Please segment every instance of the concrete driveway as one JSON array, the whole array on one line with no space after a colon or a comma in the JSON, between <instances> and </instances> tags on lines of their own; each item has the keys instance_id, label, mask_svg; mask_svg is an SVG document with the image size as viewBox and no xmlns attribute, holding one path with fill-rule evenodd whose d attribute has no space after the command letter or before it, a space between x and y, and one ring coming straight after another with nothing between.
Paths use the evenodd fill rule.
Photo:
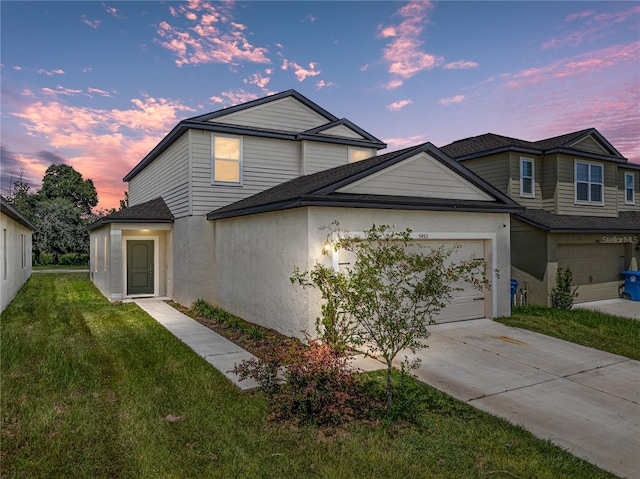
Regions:
<instances>
[{"instance_id":1,"label":"concrete driveway","mask_svg":"<svg viewBox=\"0 0 640 479\"><path fill-rule=\"evenodd\" d=\"M574 454L622 477L637 477L640 470L640 362L529 331L506 326L488 319L481 319L432 326L427 348L421 351L422 365L417 374L419 379L479 409L521 425L538 437L550 440Z\"/></svg>"},{"instance_id":2,"label":"concrete driveway","mask_svg":"<svg viewBox=\"0 0 640 479\"><path fill-rule=\"evenodd\" d=\"M596 301L591 302L574 304L573 308L597 310L608 314L626 317L640 320L640 301L634 301L618 298L616 299L612 299Z\"/></svg>"}]
</instances>

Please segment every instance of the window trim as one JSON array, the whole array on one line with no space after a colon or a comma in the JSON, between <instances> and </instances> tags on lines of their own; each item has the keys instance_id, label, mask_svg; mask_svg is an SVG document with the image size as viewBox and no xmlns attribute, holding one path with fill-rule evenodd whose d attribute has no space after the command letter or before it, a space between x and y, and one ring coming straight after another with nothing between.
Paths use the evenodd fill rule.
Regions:
<instances>
[{"instance_id":1,"label":"window trim","mask_svg":"<svg viewBox=\"0 0 640 479\"><path fill-rule=\"evenodd\" d=\"M604 199L605 191L604 187L605 169L603 163L591 161L575 159L574 162L574 202L576 205L599 206L604 206ZM580 181L580 183L586 183L588 186L588 200L582 200L578 199L578 165L580 164L588 165L589 177L588 182ZM598 183L591 181L591 166L596 166L600 167L602 174L602 182ZM591 185L601 185L601 201L595 201L591 200Z\"/></svg>"},{"instance_id":2,"label":"window trim","mask_svg":"<svg viewBox=\"0 0 640 479\"><path fill-rule=\"evenodd\" d=\"M371 148L355 147L350 147L352 146L348 147L348 163L354 163L371 157L375 155ZM359 160L352 160L352 152L354 152L355 151L366 151L368 154L368 156Z\"/></svg>"},{"instance_id":3,"label":"window trim","mask_svg":"<svg viewBox=\"0 0 640 479\"><path fill-rule=\"evenodd\" d=\"M635 205L635 174L632 172L624 172L624 193L625 205ZM631 193L631 200L628 200L627 195L627 191L629 188L627 185L627 178L631 178L631 188L630 186Z\"/></svg>"},{"instance_id":4,"label":"window trim","mask_svg":"<svg viewBox=\"0 0 640 479\"><path fill-rule=\"evenodd\" d=\"M526 157L520 157L520 197L529 198L535 198L535 159ZM526 161L531 163L531 177L525 177L523 173L523 165ZM524 192L523 186L524 184L523 179L530 178L531 180L531 192Z\"/></svg>"},{"instance_id":5,"label":"window trim","mask_svg":"<svg viewBox=\"0 0 640 479\"><path fill-rule=\"evenodd\" d=\"M243 137L240 136L212 133L211 138L211 185L236 186L243 186ZM239 160L224 158L219 158L220 160L237 162L239 166L239 182L229 181L220 181L215 179L216 158L215 153L215 138L226 138L239 140Z\"/></svg>"}]
</instances>

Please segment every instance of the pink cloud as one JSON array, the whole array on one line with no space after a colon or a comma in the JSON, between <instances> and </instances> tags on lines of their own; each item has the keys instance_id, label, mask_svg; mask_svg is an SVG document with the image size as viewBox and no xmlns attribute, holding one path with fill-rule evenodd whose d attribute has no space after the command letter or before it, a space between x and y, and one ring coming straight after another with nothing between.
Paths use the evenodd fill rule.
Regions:
<instances>
[{"instance_id":1,"label":"pink cloud","mask_svg":"<svg viewBox=\"0 0 640 479\"><path fill-rule=\"evenodd\" d=\"M87 19L86 15L81 15L81 18L83 22L84 23L92 28L96 29L100 26L101 22L101 20L91 20Z\"/></svg>"},{"instance_id":2,"label":"pink cloud","mask_svg":"<svg viewBox=\"0 0 640 479\"><path fill-rule=\"evenodd\" d=\"M259 72L254 74L250 74L248 78L243 79L243 83L248 84L255 85L261 88L265 88L270 81L270 76L263 76ZM272 72L271 68L264 71L266 75L270 75Z\"/></svg>"},{"instance_id":3,"label":"pink cloud","mask_svg":"<svg viewBox=\"0 0 640 479\"><path fill-rule=\"evenodd\" d=\"M560 60L551 64L540 67L527 69L515 74L507 75L508 80L506 84L509 88L519 88L541 83L564 79L570 77L607 69L619 64L636 62L640 61L640 41L624 45L618 45L585 53L572 58Z\"/></svg>"},{"instance_id":4,"label":"pink cloud","mask_svg":"<svg viewBox=\"0 0 640 479\"><path fill-rule=\"evenodd\" d=\"M421 71L431 69L441 64L443 59L432 54L424 52L421 48L424 42L420 38L424 25L429 21L427 13L432 7L431 2L415 1L408 4L399 9L396 14L404 19L398 25L384 26L379 27L379 37L392 39L383 50L383 58L388 64L388 73L404 78L409 78Z\"/></svg>"},{"instance_id":5,"label":"pink cloud","mask_svg":"<svg viewBox=\"0 0 640 479\"><path fill-rule=\"evenodd\" d=\"M176 65L181 66L190 64L223 63L236 65L242 62L265 63L270 63L266 48L253 46L243 32L247 27L233 21L229 9L232 3L211 4L207 2L191 1L175 7L170 5L170 11L174 17L183 17L196 24L186 29L173 25L166 21L160 23L157 32L162 39L158 42L177 57L175 61Z\"/></svg>"},{"instance_id":6,"label":"pink cloud","mask_svg":"<svg viewBox=\"0 0 640 479\"><path fill-rule=\"evenodd\" d=\"M336 84L332 82L327 82L323 80L320 80L316 83L315 88L316 90L320 90L326 88L328 88L336 86Z\"/></svg>"},{"instance_id":7,"label":"pink cloud","mask_svg":"<svg viewBox=\"0 0 640 479\"><path fill-rule=\"evenodd\" d=\"M426 135L417 135L401 138L387 138L383 140L388 146L387 151L393 151L413 145L423 143L428 140L426 140Z\"/></svg>"},{"instance_id":8,"label":"pink cloud","mask_svg":"<svg viewBox=\"0 0 640 479\"><path fill-rule=\"evenodd\" d=\"M59 95L68 96L74 96L82 94L82 90L76 89L65 88L61 86L59 86L54 89L49 88L45 87L41 89L42 93L48 96L61 96Z\"/></svg>"},{"instance_id":9,"label":"pink cloud","mask_svg":"<svg viewBox=\"0 0 640 479\"><path fill-rule=\"evenodd\" d=\"M397 79L393 79L384 84L383 87L385 89L392 90L398 88L404 84L405 83L401 80Z\"/></svg>"},{"instance_id":10,"label":"pink cloud","mask_svg":"<svg viewBox=\"0 0 640 479\"><path fill-rule=\"evenodd\" d=\"M62 69L47 70L45 69L39 69L38 68L37 73L42 74L49 76L57 75L61 75L65 73Z\"/></svg>"},{"instance_id":11,"label":"pink cloud","mask_svg":"<svg viewBox=\"0 0 640 479\"><path fill-rule=\"evenodd\" d=\"M391 111L398 111L409 105L413 103L412 100L408 99L404 99L404 100L397 101L392 103L387 106L387 109Z\"/></svg>"},{"instance_id":12,"label":"pink cloud","mask_svg":"<svg viewBox=\"0 0 640 479\"><path fill-rule=\"evenodd\" d=\"M294 62L290 61L286 59L283 59L283 63L281 67L282 70L287 70L290 68L294 70L294 73L299 82L303 82L306 78L316 76L320 74L322 70L315 70L318 64L313 62L309 62L309 66L308 70Z\"/></svg>"},{"instance_id":13,"label":"pink cloud","mask_svg":"<svg viewBox=\"0 0 640 479\"><path fill-rule=\"evenodd\" d=\"M438 101L438 104L445 105L443 106L448 106L454 104L460 103L465 100L465 96L463 95L456 95L453 97L447 98L443 98Z\"/></svg>"},{"instance_id":14,"label":"pink cloud","mask_svg":"<svg viewBox=\"0 0 640 479\"><path fill-rule=\"evenodd\" d=\"M192 109L177 102L161 98L144 97L132 100L130 110L109 110L70 106L57 101L39 101L26 105L20 111L11 114L20 119L29 136L45 138L52 147L86 178L92 178L97 186L101 207L117 206L126 185L120 180L135 164L149 152L178 120L178 114ZM36 154L22 153L23 162L31 177L41 177L48 164Z\"/></svg>"},{"instance_id":15,"label":"pink cloud","mask_svg":"<svg viewBox=\"0 0 640 479\"><path fill-rule=\"evenodd\" d=\"M212 102L220 104L225 107L231 106L247 102L258 98L263 95L259 93L247 92L241 89L234 90L236 91L231 91L223 92L216 96L210 97L210 99Z\"/></svg>"},{"instance_id":16,"label":"pink cloud","mask_svg":"<svg viewBox=\"0 0 640 479\"><path fill-rule=\"evenodd\" d=\"M564 35L547 41L542 44L542 49L557 48L568 46L577 46L584 42L602 35L615 29L619 28L619 24L636 15L640 14L640 5L639 5L620 12L607 12L596 15L594 11L590 10L576 13L568 16L566 21L569 22L579 19L586 19L584 23L584 28L567 33Z\"/></svg>"},{"instance_id":17,"label":"pink cloud","mask_svg":"<svg viewBox=\"0 0 640 479\"><path fill-rule=\"evenodd\" d=\"M457 61L455 62L450 62L443 66L443 69L467 69L476 68L480 65L478 63L471 61Z\"/></svg>"}]
</instances>

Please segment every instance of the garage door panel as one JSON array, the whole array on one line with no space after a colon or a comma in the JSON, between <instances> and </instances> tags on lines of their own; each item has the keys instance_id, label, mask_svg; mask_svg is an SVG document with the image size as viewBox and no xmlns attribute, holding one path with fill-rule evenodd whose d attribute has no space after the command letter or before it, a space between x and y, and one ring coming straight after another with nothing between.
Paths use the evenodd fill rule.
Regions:
<instances>
[{"instance_id":1,"label":"garage door panel","mask_svg":"<svg viewBox=\"0 0 640 479\"><path fill-rule=\"evenodd\" d=\"M461 280L453 285L456 290L452 292L452 302L432 319L439 323L469 319L476 319L485 317L485 301L484 292L477 289L472 285ZM484 240L464 240L460 241L452 240L441 241L435 240L421 240L415 242L410 251L428 255L430 250L443 246L449 250L458 247L448 259L448 263L457 262L474 258L484 258ZM354 255L345 251L339 251L339 258L340 269L352 267L354 260Z\"/></svg>"},{"instance_id":2,"label":"garage door panel","mask_svg":"<svg viewBox=\"0 0 640 479\"><path fill-rule=\"evenodd\" d=\"M578 296L575 302L584 302L618 297L618 285L623 281L620 272L624 270L625 260L625 246L621 244L559 244L558 249L558 267L563 268L570 268L573 274L573 285L578 287Z\"/></svg>"}]
</instances>

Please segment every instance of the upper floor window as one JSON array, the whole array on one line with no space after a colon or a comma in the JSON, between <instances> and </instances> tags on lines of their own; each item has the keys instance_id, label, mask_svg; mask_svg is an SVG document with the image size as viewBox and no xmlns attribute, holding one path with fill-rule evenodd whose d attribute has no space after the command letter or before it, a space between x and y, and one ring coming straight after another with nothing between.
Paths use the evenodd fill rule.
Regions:
<instances>
[{"instance_id":1,"label":"upper floor window","mask_svg":"<svg viewBox=\"0 0 640 479\"><path fill-rule=\"evenodd\" d=\"M520 158L520 197L529 197L533 198L535 195L534 184L535 186L534 167L534 160L529 158Z\"/></svg>"},{"instance_id":2,"label":"upper floor window","mask_svg":"<svg viewBox=\"0 0 640 479\"><path fill-rule=\"evenodd\" d=\"M349 148L349 163L360 161L368 158L372 156L372 153L370 149L362 148Z\"/></svg>"},{"instance_id":3,"label":"upper floor window","mask_svg":"<svg viewBox=\"0 0 640 479\"><path fill-rule=\"evenodd\" d=\"M576 203L586 203L604 205L603 196L603 165L598 163L575 161L575 199Z\"/></svg>"},{"instance_id":4,"label":"upper floor window","mask_svg":"<svg viewBox=\"0 0 640 479\"><path fill-rule=\"evenodd\" d=\"M237 184L242 184L242 140L238 137L219 136L214 135L212 138L212 183Z\"/></svg>"},{"instance_id":5,"label":"upper floor window","mask_svg":"<svg viewBox=\"0 0 640 479\"><path fill-rule=\"evenodd\" d=\"M625 204L629 204L631 205L635 204L635 188L634 181L635 183L634 173L626 172L624 176L625 182Z\"/></svg>"}]
</instances>

